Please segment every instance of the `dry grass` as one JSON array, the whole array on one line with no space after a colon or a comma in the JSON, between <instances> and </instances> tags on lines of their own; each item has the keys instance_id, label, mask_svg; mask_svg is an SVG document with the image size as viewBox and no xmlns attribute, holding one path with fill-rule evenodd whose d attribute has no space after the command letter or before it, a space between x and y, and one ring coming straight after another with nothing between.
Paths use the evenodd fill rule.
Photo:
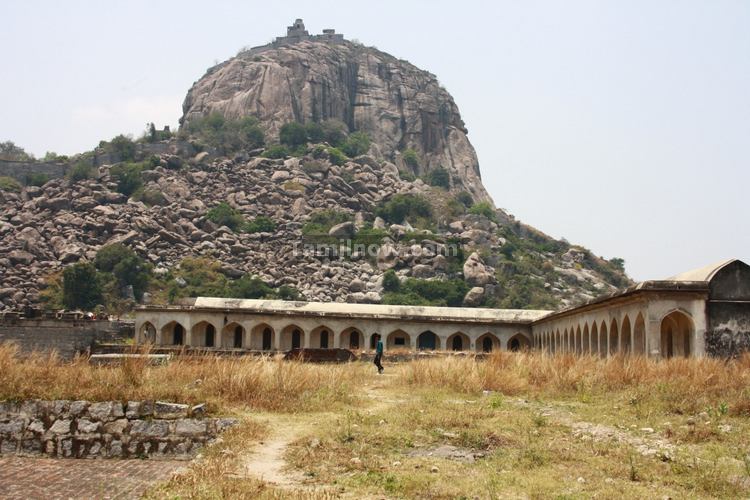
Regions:
<instances>
[{"instance_id":1,"label":"dry grass","mask_svg":"<svg viewBox=\"0 0 750 500\"><path fill-rule=\"evenodd\" d=\"M20 357L14 345L0 345L0 400L41 399L128 400L145 399L175 401L187 403L207 402L212 411L243 407L285 412L317 410L338 403L353 403L353 387L362 369L359 364L326 366L284 361L278 358L260 357L223 358L211 356L180 356L164 365L151 366L145 358L128 359L116 366L92 366L85 357L66 362L53 355L34 354L27 357Z\"/></svg>"},{"instance_id":2,"label":"dry grass","mask_svg":"<svg viewBox=\"0 0 750 500\"><path fill-rule=\"evenodd\" d=\"M484 362L465 357L453 357L415 361L401 366L400 380L405 386L439 387L465 393L478 393L484 390L495 391L508 395L528 395L534 397L562 397L575 396L584 399L626 390L631 391L634 405L644 400L658 401L667 411L679 414L695 412L730 401L729 410L735 414L747 414L750 404L750 353L736 360L727 361L713 358L657 360L641 357L614 357L606 359L565 355L551 356L539 353L512 353L500 352L492 355Z\"/></svg>"}]
</instances>

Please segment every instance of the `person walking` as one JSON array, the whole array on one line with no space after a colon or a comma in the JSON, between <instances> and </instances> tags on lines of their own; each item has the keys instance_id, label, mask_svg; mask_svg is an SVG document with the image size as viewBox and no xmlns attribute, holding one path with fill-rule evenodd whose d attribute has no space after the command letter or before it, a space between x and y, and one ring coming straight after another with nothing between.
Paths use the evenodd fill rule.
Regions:
<instances>
[{"instance_id":1,"label":"person walking","mask_svg":"<svg viewBox=\"0 0 750 500\"><path fill-rule=\"evenodd\" d=\"M384 369L381 363L383 352L383 343L381 337L379 333L375 333L376 347L376 352L374 360L374 364L376 365L379 374L383 373Z\"/></svg>"}]
</instances>

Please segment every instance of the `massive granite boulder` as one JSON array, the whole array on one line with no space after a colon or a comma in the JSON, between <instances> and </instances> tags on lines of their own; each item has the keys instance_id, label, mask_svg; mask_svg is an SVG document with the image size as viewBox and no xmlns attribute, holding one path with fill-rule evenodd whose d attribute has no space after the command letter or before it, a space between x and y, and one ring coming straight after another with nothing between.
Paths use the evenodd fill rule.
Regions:
<instances>
[{"instance_id":1,"label":"massive granite boulder","mask_svg":"<svg viewBox=\"0 0 750 500\"><path fill-rule=\"evenodd\" d=\"M237 56L211 68L189 91L183 105L182 125L197 117L216 111L231 119L251 115L259 118L269 137L276 137L281 126L292 121L307 123L334 119L345 123L351 131L365 131L373 141L372 154L419 175L438 167L445 167L451 173L451 190L470 192L476 201L492 201L481 182L478 160L475 151L467 137L467 131L453 98L440 84L434 75L379 50L346 41L333 43L323 40L308 39L291 44L273 44L240 52ZM405 165L400 154L407 149L416 150L419 158L419 165Z\"/></svg>"}]
</instances>

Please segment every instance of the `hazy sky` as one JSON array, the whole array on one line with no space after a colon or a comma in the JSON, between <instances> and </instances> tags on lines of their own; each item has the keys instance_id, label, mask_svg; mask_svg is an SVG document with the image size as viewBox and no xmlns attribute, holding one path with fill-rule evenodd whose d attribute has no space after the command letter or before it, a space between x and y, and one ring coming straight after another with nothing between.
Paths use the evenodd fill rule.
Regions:
<instances>
[{"instance_id":1,"label":"hazy sky","mask_svg":"<svg viewBox=\"0 0 750 500\"><path fill-rule=\"evenodd\" d=\"M283 33L295 17L302 17L311 33L330 27L435 73L456 100L479 156L484 183L498 206L551 235L586 246L600 256L625 258L627 271L636 279L660 278L729 257L750 258L750 1L477 1L212 1L3 1L1 5L0 57L4 64L0 86L0 141L11 140L39 156L49 150L69 154L86 150L119 133L140 134L148 121L176 126L185 92L213 64L234 55L242 46L262 44Z\"/></svg>"}]
</instances>

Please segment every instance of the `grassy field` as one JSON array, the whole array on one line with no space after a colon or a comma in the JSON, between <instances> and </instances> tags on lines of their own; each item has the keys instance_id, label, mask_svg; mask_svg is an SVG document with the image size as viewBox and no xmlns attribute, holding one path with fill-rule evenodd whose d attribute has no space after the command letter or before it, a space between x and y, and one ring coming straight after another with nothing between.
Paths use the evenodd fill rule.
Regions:
<instances>
[{"instance_id":1,"label":"grassy field","mask_svg":"<svg viewBox=\"0 0 750 500\"><path fill-rule=\"evenodd\" d=\"M149 491L150 498L589 498L674 498L749 497L750 489L750 356L733 361L677 359L659 362L642 358L581 358L519 353L498 353L483 361L467 357L445 357L387 365L382 377L369 364L314 365L266 359L183 358L164 366L151 367L135 362L117 367L91 367L82 360L67 364L46 356L20 361L11 349L0 347L0 398L30 397L108 399L153 398L195 402L208 400L214 412L240 416L243 424L230 431L192 463L187 472Z\"/></svg>"}]
</instances>

